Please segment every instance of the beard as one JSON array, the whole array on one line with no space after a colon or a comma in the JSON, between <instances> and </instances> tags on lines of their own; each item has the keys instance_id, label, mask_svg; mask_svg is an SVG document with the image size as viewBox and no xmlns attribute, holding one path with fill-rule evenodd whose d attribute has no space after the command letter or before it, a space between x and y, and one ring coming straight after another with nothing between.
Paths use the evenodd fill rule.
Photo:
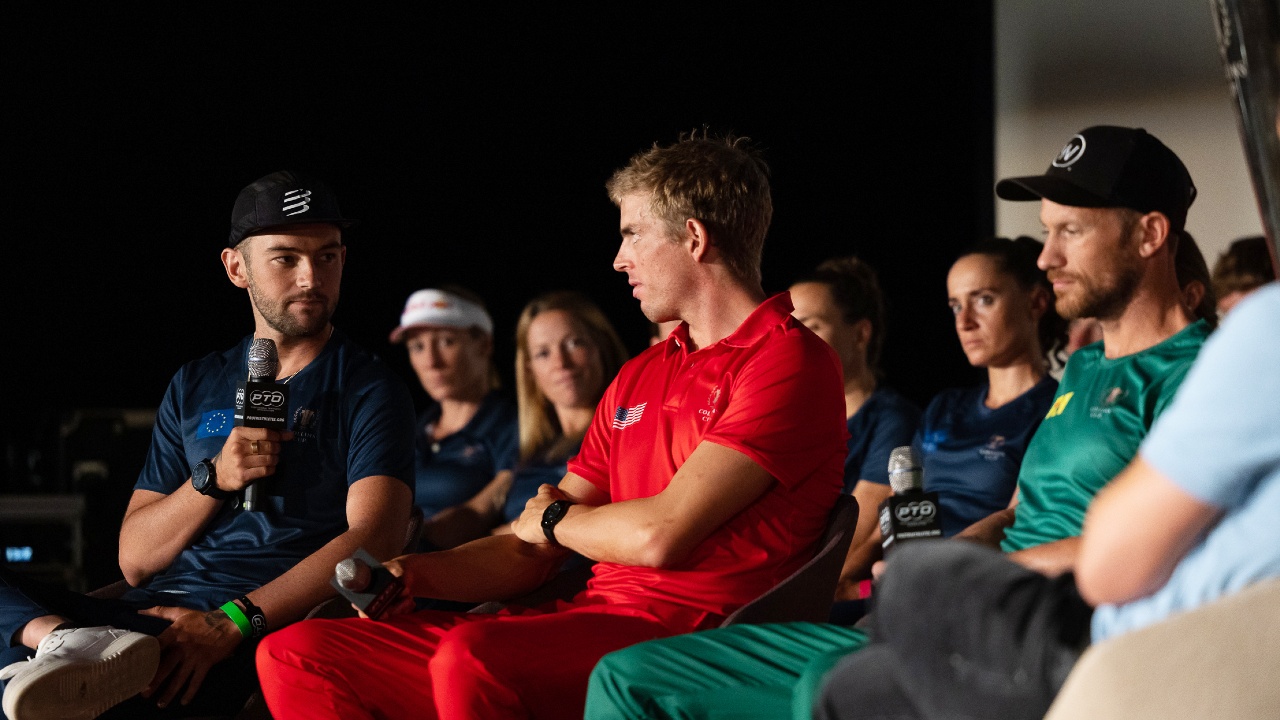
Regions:
<instances>
[{"instance_id":1,"label":"beard","mask_svg":"<svg viewBox=\"0 0 1280 720\"><path fill-rule=\"evenodd\" d=\"M1050 280L1065 277L1074 281L1074 291L1069 294L1058 295L1055 299L1055 308L1060 316L1069 320L1080 318L1110 319L1119 316L1132 299L1141 278L1142 269L1137 261L1126 261L1117 257L1118 264L1101 274L1093 276L1049 272Z\"/></svg>"},{"instance_id":2,"label":"beard","mask_svg":"<svg viewBox=\"0 0 1280 720\"><path fill-rule=\"evenodd\" d=\"M296 294L277 301L266 297L250 279L249 290L253 303L269 327L287 337L313 337L321 333L328 325L336 306L336 299L323 294L309 291ZM297 316L289 312L288 304L299 300L319 300L323 305L323 311L314 315Z\"/></svg>"}]
</instances>

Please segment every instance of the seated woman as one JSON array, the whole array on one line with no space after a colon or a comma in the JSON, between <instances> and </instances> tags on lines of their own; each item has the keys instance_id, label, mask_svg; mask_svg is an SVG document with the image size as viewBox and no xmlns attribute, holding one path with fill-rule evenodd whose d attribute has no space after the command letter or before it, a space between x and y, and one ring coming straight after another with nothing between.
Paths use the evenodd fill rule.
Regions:
<instances>
[{"instance_id":1,"label":"seated woman","mask_svg":"<svg viewBox=\"0 0 1280 720\"><path fill-rule=\"evenodd\" d=\"M518 457L509 471L499 473L469 499L429 520L423 535L437 547L451 547L491 533L505 533L543 483L557 484L566 472L566 461L577 453L600 397L627 357L625 348L602 311L582 295L571 292L552 292L534 299L522 311L516 329L516 377L518 405Z\"/></svg>"},{"instance_id":2,"label":"seated woman","mask_svg":"<svg viewBox=\"0 0 1280 720\"><path fill-rule=\"evenodd\" d=\"M626 349L610 323L597 306L577 292L552 292L536 298L524 308L517 325L516 377L519 406L519 462L501 510L502 531L507 531L542 484L556 484L565 476L567 460L577 453L601 396L628 357Z\"/></svg>"},{"instance_id":3,"label":"seated woman","mask_svg":"<svg viewBox=\"0 0 1280 720\"><path fill-rule=\"evenodd\" d=\"M1205 259L1195 239L1190 233L1183 230L1180 235L1175 253L1175 273L1179 285L1182 289L1184 304L1194 319L1204 320L1211 330L1216 330L1219 323L1219 302L1217 292Z\"/></svg>"},{"instance_id":4,"label":"seated woman","mask_svg":"<svg viewBox=\"0 0 1280 720\"><path fill-rule=\"evenodd\" d=\"M955 319L956 334L970 365L986 369L987 382L977 387L946 389L929 403L912 444L921 458L925 490L938 492L944 537L954 535L978 520L1009 506L1026 446L1052 402L1058 383L1047 374L1049 357L1066 345L1066 323L1054 310L1051 284L1036 263L1042 244L1026 236L1013 240L998 238L982 241L955 261L948 275L948 304ZM850 549L837 591L838 601L867 597L872 564L881 557L881 533L877 524L863 544ZM850 620L845 614L835 620Z\"/></svg>"},{"instance_id":5,"label":"seated woman","mask_svg":"<svg viewBox=\"0 0 1280 720\"><path fill-rule=\"evenodd\" d=\"M390 342L406 344L411 365L432 402L418 418L415 453L415 502L427 519L420 550L448 549L466 540L446 530L457 526L444 520L458 512L455 508L474 496L500 474L510 475L516 460L516 410L512 402L497 394L498 377L492 362L492 320L478 297L460 288L418 290L407 299L400 323L391 333Z\"/></svg>"},{"instance_id":6,"label":"seated woman","mask_svg":"<svg viewBox=\"0 0 1280 720\"><path fill-rule=\"evenodd\" d=\"M789 289L794 307L793 315L833 348L840 360L845 382L845 405L850 437L845 465L845 492L863 498L859 487L866 483L888 488L887 465L892 448L911 442L921 413L919 408L892 389L879 383L879 360L885 336L884 306L878 280L873 269L855 256L826 260L811 274L794 283ZM884 496L873 499L877 504Z\"/></svg>"},{"instance_id":7,"label":"seated woman","mask_svg":"<svg viewBox=\"0 0 1280 720\"><path fill-rule=\"evenodd\" d=\"M1227 251L1220 255L1214 265L1212 275L1212 286L1217 298L1217 311L1223 318L1242 299L1262 286L1276 279L1276 272L1265 237L1261 236L1242 237L1231 243Z\"/></svg>"},{"instance_id":8,"label":"seated woman","mask_svg":"<svg viewBox=\"0 0 1280 720\"><path fill-rule=\"evenodd\" d=\"M851 547L857 547L869 537L876 525L876 506L891 493L886 465L893 448L911 443L921 414L919 408L890 388L879 382L879 360L885 336L884 306L878 280L870 265L854 257L825 260L814 272L794 283L789 290L794 308L793 315L834 349L841 363L845 385L845 406L849 438L844 470L844 493L853 495L859 502L860 512Z\"/></svg>"}]
</instances>

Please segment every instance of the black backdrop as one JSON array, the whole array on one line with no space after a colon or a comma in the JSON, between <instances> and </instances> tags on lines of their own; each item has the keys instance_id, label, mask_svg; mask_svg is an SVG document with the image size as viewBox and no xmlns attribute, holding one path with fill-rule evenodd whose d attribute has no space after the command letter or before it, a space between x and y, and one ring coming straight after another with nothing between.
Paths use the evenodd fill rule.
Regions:
<instances>
[{"instance_id":1,"label":"black backdrop","mask_svg":"<svg viewBox=\"0 0 1280 720\"><path fill-rule=\"evenodd\" d=\"M959 248L992 230L992 9L985 3L862 5L820 12L689 9L673 12L619 5L581 11L464 9L441 6L412 15L368 10L329 13L296 4L234 16L176 6L160 10L47 10L6 23L5 277L4 488L17 489L46 462L57 421L75 407L155 407L170 376L182 362L231 345L252 328L246 297L228 283L218 261L236 191L266 172L288 168L314 172L335 186L345 212L364 221L348 235L349 256L336 324L393 363L424 401L401 350L385 342L409 291L439 283L462 283L487 297L498 327L498 350L509 379L513 322L522 304L538 291L568 287L586 292L604 308L634 351L643 346L647 329L622 276L611 270L618 216L601 187L608 174L638 150L703 124L758 139L772 168L776 212L763 263L766 289L774 292L827 256L856 253L879 268L891 310L885 365L888 381L922 404L941 387L973 381L954 340L944 301L945 270Z\"/></svg>"}]
</instances>

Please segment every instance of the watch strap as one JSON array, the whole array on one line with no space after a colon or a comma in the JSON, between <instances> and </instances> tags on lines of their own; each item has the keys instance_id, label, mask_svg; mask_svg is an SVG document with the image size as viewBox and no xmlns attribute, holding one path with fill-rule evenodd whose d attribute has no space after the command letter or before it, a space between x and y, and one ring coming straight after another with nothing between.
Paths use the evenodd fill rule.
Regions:
<instances>
[{"instance_id":1,"label":"watch strap","mask_svg":"<svg viewBox=\"0 0 1280 720\"><path fill-rule=\"evenodd\" d=\"M575 503L563 499L552 502L544 511L541 524L544 534L551 544L559 547L560 545L554 534L554 528L567 514L568 508Z\"/></svg>"}]
</instances>

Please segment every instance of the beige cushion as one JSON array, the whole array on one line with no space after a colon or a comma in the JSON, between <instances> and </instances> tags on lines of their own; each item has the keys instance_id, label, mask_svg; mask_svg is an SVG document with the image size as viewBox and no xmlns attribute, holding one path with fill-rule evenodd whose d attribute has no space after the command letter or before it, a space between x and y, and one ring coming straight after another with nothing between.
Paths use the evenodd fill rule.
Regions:
<instances>
[{"instance_id":1,"label":"beige cushion","mask_svg":"<svg viewBox=\"0 0 1280 720\"><path fill-rule=\"evenodd\" d=\"M1280 719L1280 580L1271 580L1209 605L1091 647L1075 666L1045 720L1132 720L1185 718Z\"/></svg>"}]
</instances>

